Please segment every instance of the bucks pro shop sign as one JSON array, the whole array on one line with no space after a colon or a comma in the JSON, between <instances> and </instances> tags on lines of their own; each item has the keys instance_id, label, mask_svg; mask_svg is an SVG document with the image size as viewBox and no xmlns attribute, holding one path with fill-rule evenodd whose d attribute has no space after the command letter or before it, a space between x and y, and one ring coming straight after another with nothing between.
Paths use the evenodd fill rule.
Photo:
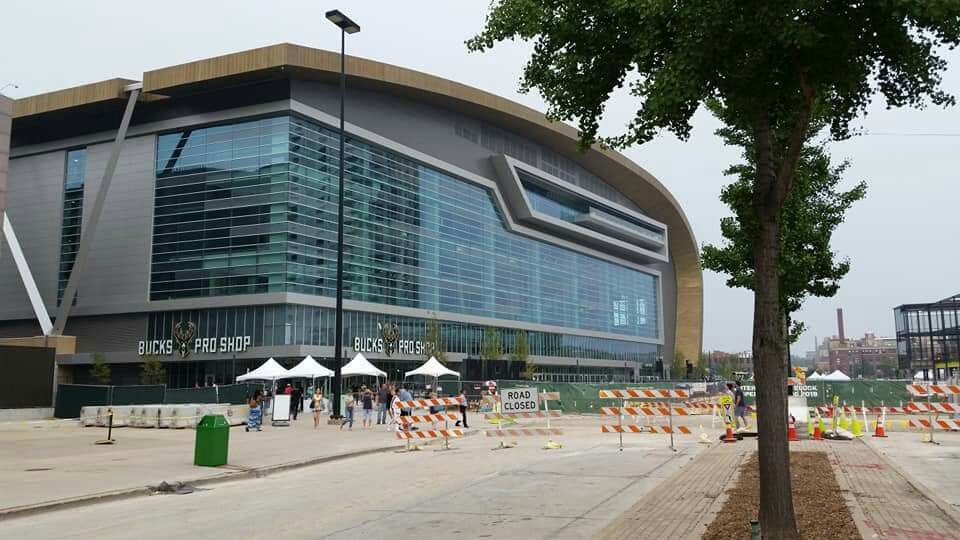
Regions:
<instances>
[{"instance_id":1,"label":"bucks pro shop sign","mask_svg":"<svg viewBox=\"0 0 960 540\"><path fill-rule=\"evenodd\" d=\"M523 387L525 388L512 388L503 390L501 396L502 413L533 412L537 412L539 402L537 388Z\"/></svg>"}]
</instances>

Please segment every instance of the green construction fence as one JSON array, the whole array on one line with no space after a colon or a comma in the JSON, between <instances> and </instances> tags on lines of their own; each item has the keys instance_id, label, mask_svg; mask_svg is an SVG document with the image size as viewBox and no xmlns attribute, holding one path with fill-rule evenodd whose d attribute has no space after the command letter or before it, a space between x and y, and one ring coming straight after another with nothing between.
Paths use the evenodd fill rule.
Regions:
<instances>
[{"instance_id":1,"label":"green construction fence","mask_svg":"<svg viewBox=\"0 0 960 540\"><path fill-rule=\"evenodd\" d=\"M693 397L715 395L722 389L723 383L707 383L707 392L693 391L702 387L689 382L620 383L600 384L566 383L555 383L528 381L499 381L499 388L530 386L536 387L541 392L559 392L560 400L549 404L551 409L559 409L567 413L598 414L600 407L618 405L617 400L599 398L599 391L609 389L643 388L656 389L676 389L681 388L689 391ZM810 407L832 404L833 396L839 396L840 402L855 405L880 406L878 405L896 406L911 400L905 386L913 381L905 380L857 380L842 382L809 381L800 387L795 395L806 397ZM743 384L748 405L755 403L755 393L751 381Z\"/></svg>"}]
</instances>

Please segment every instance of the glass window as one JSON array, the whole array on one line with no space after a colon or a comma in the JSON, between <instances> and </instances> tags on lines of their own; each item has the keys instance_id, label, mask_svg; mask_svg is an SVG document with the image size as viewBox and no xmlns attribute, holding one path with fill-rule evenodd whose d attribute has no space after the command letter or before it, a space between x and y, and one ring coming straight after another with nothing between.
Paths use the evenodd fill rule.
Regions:
<instances>
[{"instance_id":1,"label":"glass window","mask_svg":"<svg viewBox=\"0 0 960 540\"><path fill-rule=\"evenodd\" d=\"M87 148L73 149L66 152L64 179L63 213L62 220L57 303L61 302L79 247L81 233L86 164L87 160Z\"/></svg>"},{"instance_id":2,"label":"glass window","mask_svg":"<svg viewBox=\"0 0 960 540\"><path fill-rule=\"evenodd\" d=\"M586 255L508 230L492 194L485 188L424 165L402 155L359 140L346 141L344 241L344 295L345 299L644 337L658 338L657 277L650 273ZM151 300L282 291L335 297L338 132L304 118L284 116L164 134L158 137ZM560 201L557 195L541 188L544 204L558 204L582 213L574 201ZM290 340L302 341L294 315ZM288 341L282 327L275 330L279 342Z\"/></svg>"}]
</instances>

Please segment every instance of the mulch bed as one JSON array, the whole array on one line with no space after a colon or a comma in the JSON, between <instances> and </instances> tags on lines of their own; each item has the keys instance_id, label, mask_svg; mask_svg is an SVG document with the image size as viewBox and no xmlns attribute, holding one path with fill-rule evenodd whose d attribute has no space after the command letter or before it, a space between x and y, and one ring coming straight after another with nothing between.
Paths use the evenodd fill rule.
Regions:
<instances>
[{"instance_id":1,"label":"mulch bed","mask_svg":"<svg viewBox=\"0 0 960 540\"><path fill-rule=\"evenodd\" d=\"M818 452L791 452L791 469L793 498L796 519L801 538L811 540L857 540L861 538L841 492L826 454ZM750 521L757 519L759 508L759 472L758 457L755 452L741 468L740 475L736 485L727 491L728 497L719 513L708 527L703 539L716 540L751 538Z\"/></svg>"}]
</instances>

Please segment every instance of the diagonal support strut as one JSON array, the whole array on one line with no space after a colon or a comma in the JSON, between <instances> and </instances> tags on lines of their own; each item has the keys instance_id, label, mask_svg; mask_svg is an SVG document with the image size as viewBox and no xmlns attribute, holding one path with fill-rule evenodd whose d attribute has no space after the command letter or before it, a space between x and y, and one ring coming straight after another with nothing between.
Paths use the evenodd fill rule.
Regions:
<instances>
[{"instance_id":1,"label":"diagonal support strut","mask_svg":"<svg viewBox=\"0 0 960 540\"><path fill-rule=\"evenodd\" d=\"M87 259L95 237L98 224L104 207L106 195L110 187L136 102L141 92L141 87L138 85L131 88L125 110L93 205L88 223L83 224L79 248L70 273L69 279L57 312L52 335L62 335L66 325L83 271Z\"/></svg>"}]
</instances>

